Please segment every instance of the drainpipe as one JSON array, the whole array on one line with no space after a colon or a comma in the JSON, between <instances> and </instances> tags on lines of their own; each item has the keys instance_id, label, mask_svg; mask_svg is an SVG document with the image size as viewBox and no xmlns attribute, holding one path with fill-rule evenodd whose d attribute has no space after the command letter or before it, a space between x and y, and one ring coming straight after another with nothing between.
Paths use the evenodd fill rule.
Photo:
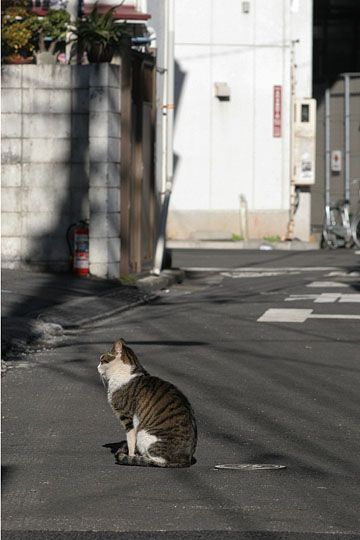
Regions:
<instances>
[{"instance_id":1,"label":"drainpipe","mask_svg":"<svg viewBox=\"0 0 360 540\"><path fill-rule=\"evenodd\" d=\"M155 275L159 275L161 271L165 248L165 240L167 219L169 206L173 183L173 134L174 112L174 0L165 0L165 22L164 26L165 34L164 57L164 71L163 102L162 109L163 113L162 148L162 204L157 242L154 261L154 266L151 273Z\"/></svg>"},{"instance_id":2,"label":"drainpipe","mask_svg":"<svg viewBox=\"0 0 360 540\"><path fill-rule=\"evenodd\" d=\"M290 59L290 83L291 87L290 102L290 200L289 219L287 227L286 240L292 241L294 236L295 220L295 215L298 205L298 195L294 175L295 175L294 164L294 105L296 97L296 70L297 66L295 60L295 46L300 40L291 40Z\"/></svg>"},{"instance_id":3,"label":"drainpipe","mask_svg":"<svg viewBox=\"0 0 360 540\"><path fill-rule=\"evenodd\" d=\"M331 158L330 133L330 123L331 119L330 112L330 88L328 87L325 91L325 205L327 208L330 204L331 192L331 167L330 162Z\"/></svg>"},{"instance_id":4,"label":"drainpipe","mask_svg":"<svg viewBox=\"0 0 360 540\"><path fill-rule=\"evenodd\" d=\"M344 173L345 179L345 198L348 202L350 199L350 74L344 74L344 134L345 160L345 169Z\"/></svg>"}]
</instances>

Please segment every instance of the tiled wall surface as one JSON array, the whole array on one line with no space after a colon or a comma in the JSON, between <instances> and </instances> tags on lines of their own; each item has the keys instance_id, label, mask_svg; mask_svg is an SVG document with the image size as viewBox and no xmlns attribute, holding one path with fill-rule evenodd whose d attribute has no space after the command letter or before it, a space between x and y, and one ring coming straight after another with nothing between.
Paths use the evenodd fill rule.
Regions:
<instances>
[{"instance_id":1,"label":"tiled wall surface","mask_svg":"<svg viewBox=\"0 0 360 540\"><path fill-rule=\"evenodd\" d=\"M66 239L66 231L69 225L82 219L90 219L90 269L93 274L103 277L118 277L120 257L120 157L121 66L101 64L86 66L37 65L3 66L2 72L2 265L9 268L32 267L66 270L69 266L69 255Z\"/></svg>"}]
</instances>

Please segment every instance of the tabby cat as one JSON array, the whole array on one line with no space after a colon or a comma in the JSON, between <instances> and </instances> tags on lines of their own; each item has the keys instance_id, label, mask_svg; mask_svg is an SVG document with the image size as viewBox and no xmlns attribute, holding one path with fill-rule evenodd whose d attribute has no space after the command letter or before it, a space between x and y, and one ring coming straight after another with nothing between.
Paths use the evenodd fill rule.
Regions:
<instances>
[{"instance_id":1,"label":"tabby cat","mask_svg":"<svg viewBox=\"0 0 360 540\"><path fill-rule=\"evenodd\" d=\"M189 467L192 463L197 441L197 429L193 410L187 398L172 384L149 374L141 365L136 355L123 339L115 342L110 352L101 355L98 371L107 389L109 403L126 431L127 443L125 441L115 454L117 463L123 465L153 466L162 467Z\"/></svg>"}]
</instances>

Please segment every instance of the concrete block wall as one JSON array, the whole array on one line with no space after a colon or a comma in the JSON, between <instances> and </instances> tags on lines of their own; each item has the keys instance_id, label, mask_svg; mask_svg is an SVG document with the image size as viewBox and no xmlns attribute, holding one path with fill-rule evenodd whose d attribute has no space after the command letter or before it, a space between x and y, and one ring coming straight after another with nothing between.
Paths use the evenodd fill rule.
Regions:
<instances>
[{"instance_id":1,"label":"concrete block wall","mask_svg":"<svg viewBox=\"0 0 360 540\"><path fill-rule=\"evenodd\" d=\"M120 163L120 66L97 66L56 66L42 65L3 66L2 74L2 266L10 268L32 267L42 269L68 270L69 266L69 255L66 240L66 231L69 225L82 219L90 219L91 226L90 243L90 263L103 264L92 268L94 275L117 277L115 265L119 266L120 256L118 245L120 230L119 223ZM98 240L106 238L110 233L111 261L104 255L100 256L97 248ZM94 197L93 184L103 190L102 198ZM106 235L99 237L96 226ZM111 245L117 243L116 249Z\"/></svg>"},{"instance_id":2,"label":"concrete block wall","mask_svg":"<svg viewBox=\"0 0 360 540\"><path fill-rule=\"evenodd\" d=\"M90 117L89 126L89 147L90 171L89 180L90 226L90 272L95 275L105 277L119 277L120 267L120 168L120 148L121 74L119 66L106 64L93 65L90 77L89 112Z\"/></svg>"}]
</instances>

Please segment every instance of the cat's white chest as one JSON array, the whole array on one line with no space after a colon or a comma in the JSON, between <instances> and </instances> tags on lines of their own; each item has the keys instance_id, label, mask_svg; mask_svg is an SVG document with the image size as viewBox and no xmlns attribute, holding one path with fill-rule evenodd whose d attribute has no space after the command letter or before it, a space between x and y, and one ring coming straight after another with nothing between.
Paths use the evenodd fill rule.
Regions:
<instances>
[{"instance_id":1,"label":"cat's white chest","mask_svg":"<svg viewBox=\"0 0 360 540\"><path fill-rule=\"evenodd\" d=\"M110 375L108 381L108 398L110 402L113 394L113 393L120 389L125 385L131 381L135 377L139 374L132 374L130 365L121 364L111 369Z\"/></svg>"}]
</instances>

